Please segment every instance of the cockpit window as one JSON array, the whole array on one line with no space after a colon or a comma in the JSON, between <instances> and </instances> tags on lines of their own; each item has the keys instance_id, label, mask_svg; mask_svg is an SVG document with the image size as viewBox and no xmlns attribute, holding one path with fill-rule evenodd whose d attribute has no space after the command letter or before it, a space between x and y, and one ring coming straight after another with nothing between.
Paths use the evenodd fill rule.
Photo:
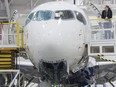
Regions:
<instances>
[{"instance_id":1,"label":"cockpit window","mask_svg":"<svg viewBox=\"0 0 116 87\"><path fill-rule=\"evenodd\" d=\"M75 11L76 16L77 20L78 20L84 24L85 25L86 25L86 21L83 15L79 12Z\"/></svg>"},{"instance_id":2,"label":"cockpit window","mask_svg":"<svg viewBox=\"0 0 116 87\"><path fill-rule=\"evenodd\" d=\"M74 15L72 11L70 10L57 10L59 11L55 11L55 19L59 19L60 18L64 20L69 19L74 19Z\"/></svg>"},{"instance_id":3,"label":"cockpit window","mask_svg":"<svg viewBox=\"0 0 116 87\"><path fill-rule=\"evenodd\" d=\"M33 19L34 13L31 13L28 17L25 24L26 25Z\"/></svg>"},{"instance_id":4,"label":"cockpit window","mask_svg":"<svg viewBox=\"0 0 116 87\"><path fill-rule=\"evenodd\" d=\"M41 10L37 12L36 13L34 19L35 20L39 21L44 20L44 21L49 20L53 18L53 12L48 10L43 11Z\"/></svg>"},{"instance_id":5,"label":"cockpit window","mask_svg":"<svg viewBox=\"0 0 116 87\"><path fill-rule=\"evenodd\" d=\"M70 20L75 19L75 16L73 11L69 10L59 10L55 11L47 10L39 10L39 11L31 13L28 17L25 24L26 26L31 20L36 21L45 21L49 20L54 19L56 20L60 18L60 19L65 20Z\"/></svg>"}]
</instances>

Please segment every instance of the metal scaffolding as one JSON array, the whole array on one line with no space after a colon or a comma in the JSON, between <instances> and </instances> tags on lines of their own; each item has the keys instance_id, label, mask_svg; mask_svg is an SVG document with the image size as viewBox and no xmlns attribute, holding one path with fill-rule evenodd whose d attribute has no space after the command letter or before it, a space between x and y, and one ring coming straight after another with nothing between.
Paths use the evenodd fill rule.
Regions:
<instances>
[{"instance_id":1,"label":"metal scaffolding","mask_svg":"<svg viewBox=\"0 0 116 87\"><path fill-rule=\"evenodd\" d=\"M5 82L4 86L7 87L5 86L11 87L15 86L15 87L19 86L17 87L20 87L20 82L21 78L20 74L20 70L0 70L0 74L3 75L5 75L6 79L5 77ZM8 82L9 80L8 76L6 75L11 75L11 76L10 80L12 81Z\"/></svg>"}]
</instances>

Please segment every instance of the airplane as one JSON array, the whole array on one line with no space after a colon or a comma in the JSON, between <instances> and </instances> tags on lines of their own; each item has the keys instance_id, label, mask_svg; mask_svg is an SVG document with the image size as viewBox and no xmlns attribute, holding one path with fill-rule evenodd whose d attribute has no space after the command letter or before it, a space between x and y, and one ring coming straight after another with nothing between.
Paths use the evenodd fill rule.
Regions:
<instances>
[{"instance_id":1,"label":"airplane","mask_svg":"<svg viewBox=\"0 0 116 87\"><path fill-rule=\"evenodd\" d=\"M26 50L30 57L30 59L31 61L41 74L41 78L44 79L52 79L52 84L59 84L62 77L70 71L75 71L74 68L77 68L73 66L80 61L84 54L85 47L84 32L87 29L89 29L89 22L87 21L87 17L83 11L77 7L72 4L71 5L65 2L59 1L61 2L51 2L43 4L37 7L30 13L26 22L24 29L25 38Z\"/></svg>"},{"instance_id":2,"label":"airplane","mask_svg":"<svg viewBox=\"0 0 116 87\"><path fill-rule=\"evenodd\" d=\"M42 85L39 87L64 87L63 84L67 85L65 86L67 87L71 85L75 85L79 87L93 84L97 79L99 83L100 82L103 83L108 82L111 77L108 76L115 76L116 68L116 64L114 63L98 65L94 65L90 67L89 66L89 58L87 54L88 35L86 34L89 29L90 29L90 25L89 20L87 16L83 10L73 4L70 4L66 2L62 1L57 1L53 2L48 2L34 8L30 13L27 18L24 28L25 49L27 54L28 54L29 58L39 74L40 80L41 80L40 84L43 82L50 83L50 85L42 86ZM114 77L114 78L110 80L116 80L116 77ZM111 74L107 72L112 72ZM24 70L23 68L22 73ZM96 77L99 76L100 74L100 77ZM102 81L98 80L101 79ZM32 71L34 70L29 70ZM73 87L75 86L70 86Z\"/></svg>"}]
</instances>

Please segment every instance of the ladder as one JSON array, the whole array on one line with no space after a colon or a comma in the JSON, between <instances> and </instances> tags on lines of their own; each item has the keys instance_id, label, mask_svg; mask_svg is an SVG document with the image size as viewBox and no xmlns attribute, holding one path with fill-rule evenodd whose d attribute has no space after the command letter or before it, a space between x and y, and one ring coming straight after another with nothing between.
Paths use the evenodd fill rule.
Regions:
<instances>
[{"instance_id":1,"label":"ladder","mask_svg":"<svg viewBox=\"0 0 116 87\"><path fill-rule=\"evenodd\" d=\"M91 8L93 9L91 10L95 12L95 14L97 14L97 17L101 17L101 12L100 11L93 3L89 2L88 3L87 5Z\"/></svg>"},{"instance_id":2,"label":"ladder","mask_svg":"<svg viewBox=\"0 0 116 87\"><path fill-rule=\"evenodd\" d=\"M78 0L78 5L84 5L90 9L91 9L91 12L92 10L95 14L96 15L97 13L97 17L101 17L101 13L99 9L94 5L96 4L93 4L92 0Z\"/></svg>"}]
</instances>

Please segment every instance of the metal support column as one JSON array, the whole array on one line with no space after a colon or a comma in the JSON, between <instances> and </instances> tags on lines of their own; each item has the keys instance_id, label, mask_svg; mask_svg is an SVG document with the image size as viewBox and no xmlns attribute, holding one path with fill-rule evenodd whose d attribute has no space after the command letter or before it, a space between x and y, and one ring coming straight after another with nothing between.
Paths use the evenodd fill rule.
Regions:
<instances>
[{"instance_id":1,"label":"metal support column","mask_svg":"<svg viewBox=\"0 0 116 87\"><path fill-rule=\"evenodd\" d=\"M76 4L76 0L74 0L74 4Z\"/></svg>"},{"instance_id":2,"label":"metal support column","mask_svg":"<svg viewBox=\"0 0 116 87\"><path fill-rule=\"evenodd\" d=\"M5 0L6 11L7 13L8 18L10 18L10 12L8 0Z\"/></svg>"},{"instance_id":3,"label":"metal support column","mask_svg":"<svg viewBox=\"0 0 116 87\"><path fill-rule=\"evenodd\" d=\"M104 82L103 87L106 87L106 83L105 84Z\"/></svg>"},{"instance_id":4,"label":"metal support column","mask_svg":"<svg viewBox=\"0 0 116 87\"><path fill-rule=\"evenodd\" d=\"M33 7L33 0L31 0L31 10Z\"/></svg>"},{"instance_id":5,"label":"metal support column","mask_svg":"<svg viewBox=\"0 0 116 87\"><path fill-rule=\"evenodd\" d=\"M97 87L97 83L95 81L95 87Z\"/></svg>"}]
</instances>

